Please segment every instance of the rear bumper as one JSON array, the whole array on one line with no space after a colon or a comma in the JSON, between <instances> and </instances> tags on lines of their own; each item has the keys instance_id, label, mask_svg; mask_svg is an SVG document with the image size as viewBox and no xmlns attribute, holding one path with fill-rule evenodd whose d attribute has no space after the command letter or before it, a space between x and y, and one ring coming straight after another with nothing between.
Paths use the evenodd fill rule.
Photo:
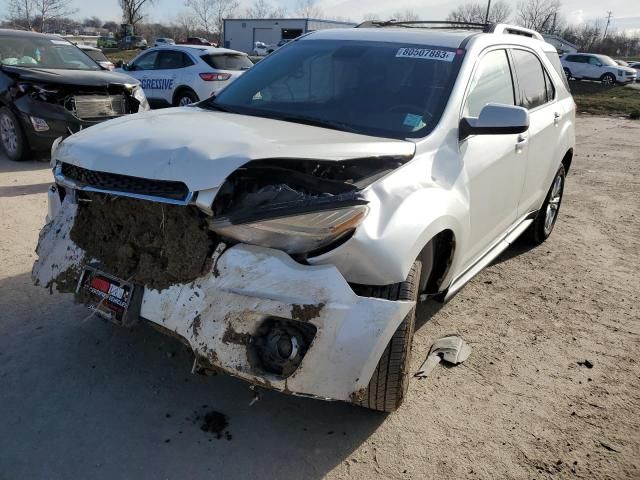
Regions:
<instances>
[{"instance_id":1,"label":"rear bumper","mask_svg":"<svg viewBox=\"0 0 640 480\"><path fill-rule=\"evenodd\" d=\"M266 248L239 244L227 249L215 259L209 272L189 284L175 285L163 291L145 289L140 310L141 317L183 338L193 350L199 363L259 385L293 394L348 401L358 399L367 386L380 357L393 334L415 302L385 300L357 296L334 266L308 266L297 263L283 252ZM80 273L85 253L68 238L77 207L67 198L60 206L52 208L53 220L42 230L37 252L39 256L31 273L36 284L58 287L59 278L69 278L68 273ZM311 324L315 329L313 340L297 368L287 378L265 371L256 359L253 341L262 324L274 320Z\"/></svg>"}]
</instances>

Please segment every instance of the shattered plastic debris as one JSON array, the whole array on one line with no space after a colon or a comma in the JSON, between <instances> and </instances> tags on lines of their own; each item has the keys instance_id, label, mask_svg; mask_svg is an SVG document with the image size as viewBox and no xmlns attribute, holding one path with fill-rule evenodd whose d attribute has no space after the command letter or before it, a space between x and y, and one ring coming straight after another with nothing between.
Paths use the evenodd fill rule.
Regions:
<instances>
[{"instance_id":1,"label":"shattered plastic debris","mask_svg":"<svg viewBox=\"0 0 640 480\"><path fill-rule=\"evenodd\" d=\"M421 378L426 378L441 360L456 365L465 361L471 355L471 348L462 338L455 336L448 336L437 340L432 346L427 358L415 376Z\"/></svg>"}]
</instances>

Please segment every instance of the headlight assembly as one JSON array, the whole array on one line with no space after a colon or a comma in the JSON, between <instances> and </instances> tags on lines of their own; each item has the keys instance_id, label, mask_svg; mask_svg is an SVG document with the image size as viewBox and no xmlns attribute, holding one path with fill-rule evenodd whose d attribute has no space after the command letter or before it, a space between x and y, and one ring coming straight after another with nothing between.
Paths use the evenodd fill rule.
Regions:
<instances>
[{"instance_id":1,"label":"headlight assembly","mask_svg":"<svg viewBox=\"0 0 640 480\"><path fill-rule=\"evenodd\" d=\"M210 221L210 228L215 232L223 236L242 242L282 250L290 254L297 254L310 252L321 248L337 240L351 231L363 221L369 209L365 204L347 207L263 220L233 225L228 219L214 220Z\"/></svg>"},{"instance_id":2,"label":"headlight assembly","mask_svg":"<svg viewBox=\"0 0 640 480\"><path fill-rule=\"evenodd\" d=\"M134 88L132 95L139 103L139 107L138 112L142 112L150 110L150 107L145 94L143 88L139 86Z\"/></svg>"}]
</instances>

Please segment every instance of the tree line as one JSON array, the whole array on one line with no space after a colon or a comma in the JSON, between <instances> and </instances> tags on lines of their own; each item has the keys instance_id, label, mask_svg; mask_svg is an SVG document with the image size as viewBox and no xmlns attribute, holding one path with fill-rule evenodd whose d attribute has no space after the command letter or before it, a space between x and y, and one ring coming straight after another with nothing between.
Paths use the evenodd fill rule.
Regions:
<instances>
[{"instance_id":1,"label":"tree line","mask_svg":"<svg viewBox=\"0 0 640 480\"><path fill-rule=\"evenodd\" d=\"M629 56L640 55L640 34L631 35L609 29L603 19L577 24L564 16L561 0L523 0L516 4L502 0L493 1L488 12L485 0L465 3L453 9L445 20L451 21L481 23L488 21L494 23L506 22L513 23L547 34L555 34L576 45L579 50L618 56ZM133 24L137 34L152 37L165 37L182 38L188 36L204 36L215 41L221 38L224 18L282 18L291 17L348 20L324 11L318 0L297 0L291 10L264 0L253 0L248 6L242 7L239 0L183 0L183 7L168 21L159 23L145 22L151 10L158 0L110 0L118 3L122 14L122 23ZM74 2L80 0L5 0L7 8L3 26L46 32L73 31L88 27L116 33L120 26L114 21L102 22L97 16L78 21L72 18L77 12ZM400 21L417 21L420 17L414 10L406 9L395 12L390 18ZM374 13L364 13L362 20L388 20Z\"/></svg>"}]
</instances>

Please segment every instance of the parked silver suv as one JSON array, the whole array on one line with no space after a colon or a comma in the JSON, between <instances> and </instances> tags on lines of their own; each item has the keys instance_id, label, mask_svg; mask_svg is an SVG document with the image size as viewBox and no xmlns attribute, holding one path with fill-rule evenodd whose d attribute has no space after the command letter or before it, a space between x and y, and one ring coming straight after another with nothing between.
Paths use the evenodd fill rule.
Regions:
<instances>
[{"instance_id":1,"label":"parked silver suv","mask_svg":"<svg viewBox=\"0 0 640 480\"><path fill-rule=\"evenodd\" d=\"M126 326L143 319L189 344L195 353L194 371L223 371L252 383L294 394L347 401L376 410L393 411L402 403L407 389L416 302L433 297L446 301L524 232L534 243L544 242L555 225L574 148L575 103L568 91L556 50L535 32L506 25L480 27L418 23L371 23L355 29L322 30L299 38L270 55L212 99L187 107L152 112L90 128L57 144L52 156L56 184L50 192L51 220L42 231L33 275L39 284L73 291L98 314Z\"/></svg>"},{"instance_id":2,"label":"parked silver suv","mask_svg":"<svg viewBox=\"0 0 640 480\"><path fill-rule=\"evenodd\" d=\"M610 86L635 82L637 77L637 71L633 68L626 66L619 65L616 61L605 55L582 53L564 55L561 60L565 74L568 79L574 78L576 79L599 80L605 85Z\"/></svg>"}]
</instances>

